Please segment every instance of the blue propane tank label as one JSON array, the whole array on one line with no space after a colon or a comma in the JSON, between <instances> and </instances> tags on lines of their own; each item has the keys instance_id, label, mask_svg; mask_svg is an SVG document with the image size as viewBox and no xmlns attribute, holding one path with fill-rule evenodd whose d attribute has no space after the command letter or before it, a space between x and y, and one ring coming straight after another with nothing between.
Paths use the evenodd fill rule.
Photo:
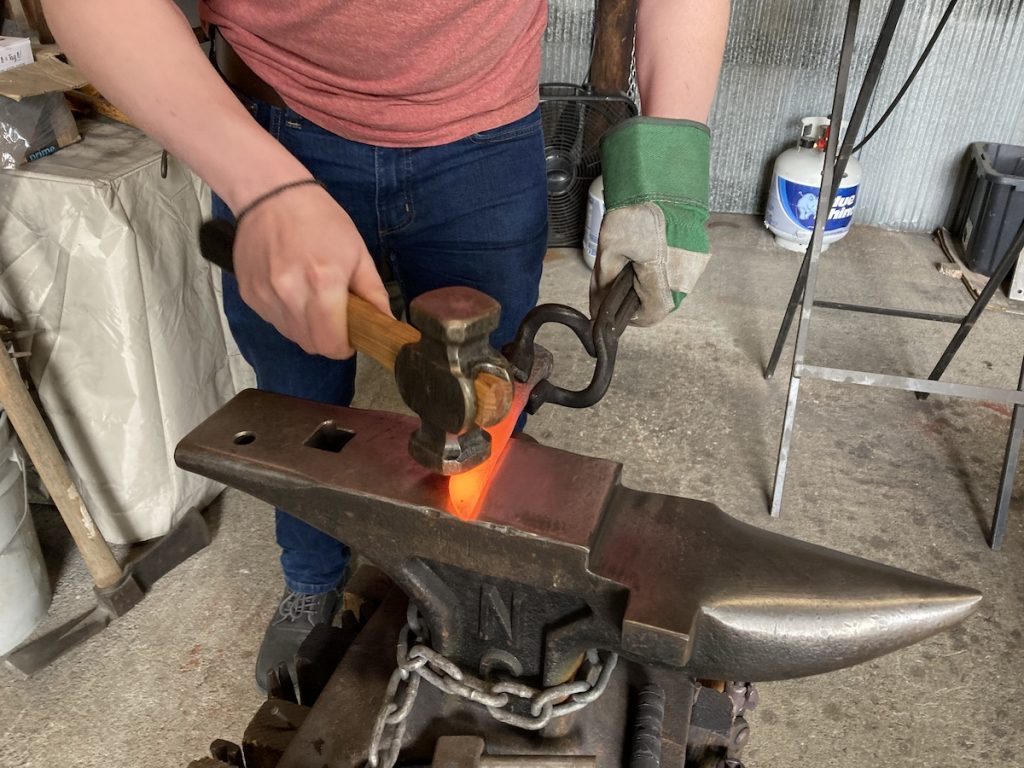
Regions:
<instances>
[{"instance_id":1,"label":"blue propane tank label","mask_svg":"<svg viewBox=\"0 0 1024 768\"><path fill-rule=\"evenodd\" d=\"M782 177L777 177L777 187L770 196L767 220L776 229L790 230L795 224L796 231L810 232L813 228L818 202L818 188L797 183ZM848 229L851 224L856 204L859 186L839 188L835 203L831 211L825 228L825 232L837 232ZM784 226L787 220L791 226Z\"/></svg>"}]
</instances>

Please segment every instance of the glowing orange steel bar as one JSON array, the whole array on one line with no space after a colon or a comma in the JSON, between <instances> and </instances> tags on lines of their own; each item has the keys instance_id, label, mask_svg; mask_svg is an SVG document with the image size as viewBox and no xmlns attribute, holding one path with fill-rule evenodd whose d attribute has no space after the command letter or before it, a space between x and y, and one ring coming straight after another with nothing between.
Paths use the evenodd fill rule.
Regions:
<instances>
[{"instance_id":1,"label":"glowing orange steel bar","mask_svg":"<svg viewBox=\"0 0 1024 768\"><path fill-rule=\"evenodd\" d=\"M463 520L476 520L480 514L481 502L489 486L491 478L501 462L505 449L523 409L528 393L525 386L517 384L512 406L504 418L496 425L488 429L491 439L491 455L484 463L471 470L449 477L450 512Z\"/></svg>"}]
</instances>

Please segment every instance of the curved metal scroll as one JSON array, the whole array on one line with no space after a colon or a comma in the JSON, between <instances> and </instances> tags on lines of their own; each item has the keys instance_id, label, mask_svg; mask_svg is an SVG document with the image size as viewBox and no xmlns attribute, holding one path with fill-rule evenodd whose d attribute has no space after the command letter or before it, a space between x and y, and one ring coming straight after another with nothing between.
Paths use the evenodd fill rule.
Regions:
<instances>
[{"instance_id":1,"label":"curved metal scroll","mask_svg":"<svg viewBox=\"0 0 1024 768\"><path fill-rule=\"evenodd\" d=\"M559 304L540 305L527 314L517 333L516 339L503 350L515 369L517 378L525 381L525 374L532 370L536 350L535 337L542 326L549 323L561 324L573 331L589 356L595 358L595 371L588 386L580 390L570 390L556 385L544 378L532 390L525 410L532 415L546 402L573 408L585 408L594 405L604 397L610 385L616 358L619 338L639 308L640 302L633 285L634 273L632 266L628 265L614 280L594 319L589 318L574 308Z\"/></svg>"}]
</instances>

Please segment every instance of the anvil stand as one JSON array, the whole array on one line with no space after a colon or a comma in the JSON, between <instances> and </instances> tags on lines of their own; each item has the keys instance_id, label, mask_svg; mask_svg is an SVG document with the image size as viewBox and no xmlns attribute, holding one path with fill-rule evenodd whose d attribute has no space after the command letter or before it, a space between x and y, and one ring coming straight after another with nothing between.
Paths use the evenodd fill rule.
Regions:
<instances>
[{"instance_id":1,"label":"anvil stand","mask_svg":"<svg viewBox=\"0 0 1024 768\"><path fill-rule=\"evenodd\" d=\"M1000 264L967 314L963 316L859 305L816 299L817 270L821 255L823 230L884 64L906 1L892 0L883 24L841 146L839 139L860 9L860 0L850 0L835 90L830 129L814 228L765 375L767 380L773 376L791 327L797 307L801 309L771 505L771 516L780 516L785 479L793 437L800 382L804 378L912 391L922 400L930 393L1012 404L1013 412L989 543L993 551L1001 548L1005 535L1008 511L1024 430L1024 361L1016 390L943 382L939 381L994 294L1011 272L1024 246L1024 224L1015 236ZM804 362L813 307L958 324L959 328L927 379L811 365Z\"/></svg>"}]
</instances>

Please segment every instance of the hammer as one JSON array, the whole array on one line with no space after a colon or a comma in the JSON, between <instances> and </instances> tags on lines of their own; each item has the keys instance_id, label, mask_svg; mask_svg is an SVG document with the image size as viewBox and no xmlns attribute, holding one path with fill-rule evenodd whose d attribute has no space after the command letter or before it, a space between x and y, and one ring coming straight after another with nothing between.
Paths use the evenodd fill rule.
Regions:
<instances>
[{"instance_id":1,"label":"hammer","mask_svg":"<svg viewBox=\"0 0 1024 768\"><path fill-rule=\"evenodd\" d=\"M414 299L409 306L411 325L390 317L357 295L349 293L347 315L349 344L393 372L404 403L420 417L420 425L410 439L409 452L422 466L442 475L455 475L483 463L491 453L490 435L483 429L497 424L509 411L515 390L509 363L489 345L489 336L500 321L500 304L486 294L467 287L451 287L434 290ZM234 223L221 219L204 222L199 233L201 254L208 260L233 275Z\"/></svg>"}]
</instances>

